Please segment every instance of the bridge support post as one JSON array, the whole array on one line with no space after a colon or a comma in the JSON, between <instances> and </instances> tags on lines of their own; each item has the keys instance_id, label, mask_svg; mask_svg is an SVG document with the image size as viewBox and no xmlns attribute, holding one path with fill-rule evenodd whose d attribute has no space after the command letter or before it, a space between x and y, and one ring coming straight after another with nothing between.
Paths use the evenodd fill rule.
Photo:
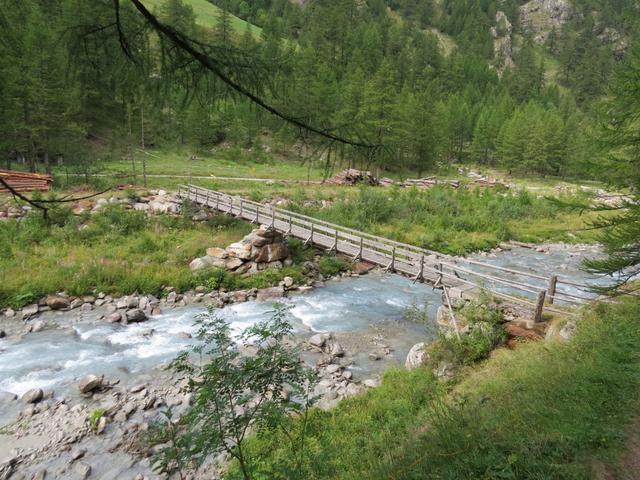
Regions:
<instances>
[{"instance_id":1,"label":"bridge support post","mask_svg":"<svg viewBox=\"0 0 640 480\"><path fill-rule=\"evenodd\" d=\"M243 218L243 200L241 196L240 201L239 217Z\"/></svg>"},{"instance_id":2,"label":"bridge support post","mask_svg":"<svg viewBox=\"0 0 640 480\"><path fill-rule=\"evenodd\" d=\"M271 223L270 227L273 231L275 228L275 208L272 204L271 209Z\"/></svg>"},{"instance_id":3,"label":"bridge support post","mask_svg":"<svg viewBox=\"0 0 640 480\"><path fill-rule=\"evenodd\" d=\"M311 222L311 227L310 234L306 241L304 243L305 245L312 244L313 244L314 226L313 222L312 224Z\"/></svg>"},{"instance_id":4,"label":"bridge support post","mask_svg":"<svg viewBox=\"0 0 640 480\"><path fill-rule=\"evenodd\" d=\"M540 322L542 321L542 317L545 299L546 295L546 291L542 290L538 294L536 307L534 315L534 321L536 322Z\"/></svg>"},{"instance_id":5,"label":"bridge support post","mask_svg":"<svg viewBox=\"0 0 640 480\"><path fill-rule=\"evenodd\" d=\"M436 267L436 268L439 273L439 274L434 285L434 289L435 288L443 284L443 276L442 271L443 273L443 267L442 263L438 263Z\"/></svg>"},{"instance_id":6,"label":"bridge support post","mask_svg":"<svg viewBox=\"0 0 640 480\"><path fill-rule=\"evenodd\" d=\"M233 196L228 197L230 198L230 207L229 214L233 216Z\"/></svg>"},{"instance_id":7,"label":"bridge support post","mask_svg":"<svg viewBox=\"0 0 640 480\"><path fill-rule=\"evenodd\" d=\"M207 190L206 197L206 205L207 207L211 206L209 204L209 200L210 194L209 190Z\"/></svg>"},{"instance_id":8,"label":"bridge support post","mask_svg":"<svg viewBox=\"0 0 640 480\"><path fill-rule=\"evenodd\" d=\"M254 221L251 223L258 224L259 224L259 208L260 210L259 204L256 208L256 213Z\"/></svg>"},{"instance_id":9,"label":"bridge support post","mask_svg":"<svg viewBox=\"0 0 640 480\"><path fill-rule=\"evenodd\" d=\"M395 260L396 252L396 248L395 245L392 249L392 256L391 261L385 270L388 272L394 272L395 270Z\"/></svg>"},{"instance_id":10,"label":"bridge support post","mask_svg":"<svg viewBox=\"0 0 640 480\"><path fill-rule=\"evenodd\" d=\"M547 295L549 298L549 304L553 304L554 302L554 298L556 293L557 281L557 275L552 275L549 280L549 283L547 291Z\"/></svg>"},{"instance_id":11,"label":"bridge support post","mask_svg":"<svg viewBox=\"0 0 640 480\"><path fill-rule=\"evenodd\" d=\"M220 197L219 193L216 192L216 210L220 211Z\"/></svg>"},{"instance_id":12,"label":"bridge support post","mask_svg":"<svg viewBox=\"0 0 640 480\"><path fill-rule=\"evenodd\" d=\"M354 261L361 261L363 258L363 237L360 237L359 246L359 251L354 257Z\"/></svg>"},{"instance_id":13,"label":"bridge support post","mask_svg":"<svg viewBox=\"0 0 640 480\"><path fill-rule=\"evenodd\" d=\"M285 236L289 236L292 235L292 217L290 214L289 217L288 229L285 233Z\"/></svg>"},{"instance_id":14,"label":"bridge support post","mask_svg":"<svg viewBox=\"0 0 640 480\"><path fill-rule=\"evenodd\" d=\"M423 281L424 277L424 255L422 255L421 254L419 271L413 280L413 283L416 283L418 280Z\"/></svg>"},{"instance_id":15,"label":"bridge support post","mask_svg":"<svg viewBox=\"0 0 640 480\"><path fill-rule=\"evenodd\" d=\"M338 253L338 231L336 228L334 236L334 242L330 250L329 249L329 253L333 252Z\"/></svg>"}]
</instances>

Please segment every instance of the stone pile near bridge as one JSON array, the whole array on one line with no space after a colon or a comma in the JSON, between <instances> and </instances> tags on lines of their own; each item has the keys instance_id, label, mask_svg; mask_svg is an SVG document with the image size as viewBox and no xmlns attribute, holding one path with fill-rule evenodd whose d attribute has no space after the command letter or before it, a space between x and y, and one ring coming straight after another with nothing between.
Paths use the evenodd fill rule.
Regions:
<instances>
[{"instance_id":1,"label":"stone pile near bridge","mask_svg":"<svg viewBox=\"0 0 640 480\"><path fill-rule=\"evenodd\" d=\"M215 247L207 249L205 256L194 259L190 265L191 271L198 271L210 268L221 268L241 274L250 275L268 269L280 269L284 266L292 263L289 257L289 250L283 236L278 232L263 226L254 230L238 242L233 243L225 249Z\"/></svg>"}]
</instances>

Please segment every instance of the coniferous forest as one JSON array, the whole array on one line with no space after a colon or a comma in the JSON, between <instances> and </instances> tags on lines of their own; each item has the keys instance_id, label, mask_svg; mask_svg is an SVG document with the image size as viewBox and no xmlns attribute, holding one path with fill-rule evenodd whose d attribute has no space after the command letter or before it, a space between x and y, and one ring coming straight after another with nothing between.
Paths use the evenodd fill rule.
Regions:
<instances>
[{"instance_id":1,"label":"coniferous forest","mask_svg":"<svg viewBox=\"0 0 640 480\"><path fill-rule=\"evenodd\" d=\"M254 1L214 0L218 14L207 22L197 21L198 2L148 0L145 5L163 22L211 52L216 52L221 70L291 119L376 148L363 153L355 146L341 143L318 156L324 161L391 170L405 169L421 174L455 162L495 166L517 174L534 174L576 178L603 177L596 167L601 153L592 133L598 124L598 112L614 64L622 58L636 36L640 17L633 2L624 0L597 5L586 1L560 2L562 22L559 28L524 12L518 1L458 0L446 2L407 0ZM0 43L0 130L0 146L7 163L22 162L32 170L49 170L55 162L90 163L105 155L123 155L131 143L170 148L185 145L204 152L224 142L243 148L259 147L266 133L283 149L293 151L303 143L311 153L320 141L303 129L265 111L170 46L165 46L130 2L121 2L116 22L113 2L3 0L1 20L4 34Z\"/></svg>"}]
</instances>

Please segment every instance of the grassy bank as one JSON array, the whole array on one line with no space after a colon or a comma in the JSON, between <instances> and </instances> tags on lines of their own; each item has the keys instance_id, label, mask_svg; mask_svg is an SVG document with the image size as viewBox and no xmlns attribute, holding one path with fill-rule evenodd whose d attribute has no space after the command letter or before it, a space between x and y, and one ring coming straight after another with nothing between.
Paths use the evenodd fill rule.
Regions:
<instances>
[{"instance_id":1,"label":"grassy bank","mask_svg":"<svg viewBox=\"0 0 640 480\"><path fill-rule=\"evenodd\" d=\"M40 215L31 215L21 222L11 221L3 222L0 231L0 307L18 307L37 300L46 294L63 290L73 295L89 294L94 289L110 294L129 294L133 292L159 294L164 286L172 286L181 291L196 286L201 279L193 276L187 265L194 257L204 255L205 249L211 246L225 246L248 232L251 228L248 224L222 217L201 224L193 222L187 217L154 216L148 218L144 213L116 207L107 207L94 215L73 216L67 209L54 212L51 224L45 224Z\"/></svg>"},{"instance_id":2,"label":"grassy bank","mask_svg":"<svg viewBox=\"0 0 640 480\"><path fill-rule=\"evenodd\" d=\"M390 371L382 386L360 397L344 401L331 411L313 411L307 425L309 436L301 470L297 469L285 435L271 432L253 439L251 454L266 459L260 463L255 479L295 478L316 479L429 479L496 478L583 479L615 474L625 453L625 443L633 417L639 413L640 371L640 301L627 301L617 305L597 308L579 321L577 333L569 344L560 342L525 344L513 351L501 349L481 365L462 374L455 385L444 385L434 379L429 371ZM230 472L229 479L239 478L236 472ZM294 421L293 429L300 428L301 422Z\"/></svg>"}]
</instances>

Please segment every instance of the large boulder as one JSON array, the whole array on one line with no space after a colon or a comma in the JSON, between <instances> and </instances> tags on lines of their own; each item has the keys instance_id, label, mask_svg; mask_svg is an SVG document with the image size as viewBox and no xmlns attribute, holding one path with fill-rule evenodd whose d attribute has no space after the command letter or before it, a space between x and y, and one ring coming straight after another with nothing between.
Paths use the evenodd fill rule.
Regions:
<instances>
[{"instance_id":1,"label":"large boulder","mask_svg":"<svg viewBox=\"0 0 640 480\"><path fill-rule=\"evenodd\" d=\"M135 309L130 309L126 311L126 320L131 323L140 322L147 320L147 316L144 311L138 308L133 308Z\"/></svg>"},{"instance_id":2,"label":"large boulder","mask_svg":"<svg viewBox=\"0 0 640 480\"><path fill-rule=\"evenodd\" d=\"M86 394L90 393L102 387L102 378L95 375L87 375L81 379L78 383L78 388L81 393Z\"/></svg>"},{"instance_id":3,"label":"large boulder","mask_svg":"<svg viewBox=\"0 0 640 480\"><path fill-rule=\"evenodd\" d=\"M409 369L409 370L421 367L427 364L430 358L429 354L426 351L426 346L424 342L421 342L414 345L410 350L407 356L405 363L405 368Z\"/></svg>"},{"instance_id":4,"label":"large boulder","mask_svg":"<svg viewBox=\"0 0 640 480\"><path fill-rule=\"evenodd\" d=\"M44 393L42 389L36 388L28 391L23 394L21 400L25 403L37 403L41 401L44 397Z\"/></svg>"},{"instance_id":5,"label":"large boulder","mask_svg":"<svg viewBox=\"0 0 640 480\"><path fill-rule=\"evenodd\" d=\"M255 257L255 261L259 263L269 263L277 261L283 260L288 257L289 251L287 245L283 243L274 243L263 246Z\"/></svg>"},{"instance_id":6,"label":"large boulder","mask_svg":"<svg viewBox=\"0 0 640 480\"><path fill-rule=\"evenodd\" d=\"M225 268L230 271L235 270L239 267L243 265L244 261L238 258L228 258L225 263Z\"/></svg>"},{"instance_id":7,"label":"large boulder","mask_svg":"<svg viewBox=\"0 0 640 480\"><path fill-rule=\"evenodd\" d=\"M257 301L263 301L268 299L280 297L284 295L284 289L282 286L266 288L258 290L257 297Z\"/></svg>"},{"instance_id":8,"label":"large boulder","mask_svg":"<svg viewBox=\"0 0 640 480\"><path fill-rule=\"evenodd\" d=\"M226 249L227 253L231 256L236 257L242 260L250 260L251 258L252 245L250 243L236 242L229 245Z\"/></svg>"},{"instance_id":9,"label":"large boulder","mask_svg":"<svg viewBox=\"0 0 640 480\"><path fill-rule=\"evenodd\" d=\"M193 271L198 271L214 267L223 268L225 267L225 260L207 255L207 256L197 258L193 260L190 264L190 269Z\"/></svg>"},{"instance_id":10,"label":"large boulder","mask_svg":"<svg viewBox=\"0 0 640 480\"><path fill-rule=\"evenodd\" d=\"M49 295L46 299L46 303L48 307L49 307L53 310L59 310L69 308L70 304L70 300L66 297L59 295Z\"/></svg>"}]
</instances>

